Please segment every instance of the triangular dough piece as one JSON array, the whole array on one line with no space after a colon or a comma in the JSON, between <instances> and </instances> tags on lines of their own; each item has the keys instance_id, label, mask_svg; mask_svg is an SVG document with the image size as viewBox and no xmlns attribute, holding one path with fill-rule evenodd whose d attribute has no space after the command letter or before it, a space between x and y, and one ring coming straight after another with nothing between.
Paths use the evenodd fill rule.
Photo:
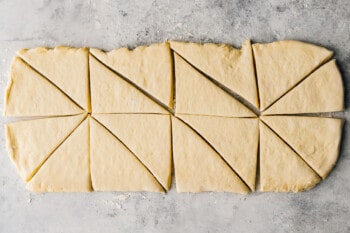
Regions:
<instances>
[{"instance_id":1,"label":"triangular dough piece","mask_svg":"<svg viewBox=\"0 0 350 233\"><path fill-rule=\"evenodd\" d=\"M282 114L305 113L312 113L340 111L344 110L344 93L341 75L336 65L335 60L332 60L321 67L317 70L274 104L263 113L263 115Z\"/></svg>"},{"instance_id":2,"label":"triangular dough piece","mask_svg":"<svg viewBox=\"0 0 350 233\"><path fill-rule=\"evenodd\" d=\"M171 130L170 117L169 115L149 114L93 114L94 118L96 119L112 132L118 138L133 152L152 173L155 177L162 185L167 190L169 190L171 182L171 169L172 165L171 144Z\"/></svg>"},{"instance_id":3,"label":"triangular dough piece","mask_svg":"<svg viewBox=\"0 0 350 233\"><path fill-rule=\"evenodd\" d=\"M77 115L79 116L60 117L26 121L7 124L6 126L7 146L10 157L16 166L21 177L25 180L29 180L32 176L45 160L62 142L74 129L84 119L85 115Z\"/></svg>"},{"instance_id":4,"label":"triangular dough piece","mask_svg":"<svg viewBox=\"0 0 350 233\"><path fill-rule=\"evenodd\" d=\"M173 108L173 64L171 51L168 43L161 43L159 44L153 44L149 46L142 46L138 47L133 50L129 50L128 48L119 48L106 53L98 49L90 49L90 52L99 60L123 76L127 78L170 108Z\"/></svg>"},{"instance_id":5,"label":"triangular dough piece","mask_svg":"<svg viewBox=\"0 0 350 233\"><path fill-rule=\"evenodd\" d=\"M241 96L255 106L259 108L257 89L254 66L252 53L252 49L250 41L245 41L240 50L227 45L214 44L210 43L204 44L179 42L171 41L170 44L172 49L177 53L198 69L202 71L212 78L233 91Z\"/></svg>"},{"instance_id":6,"label":"triangular dough piece","mask_svg":"<svg viewBox=\"0 0 350 233\"><path fill-rule=\"evenodd\" d=\"M92 183L95 191L141 191L164 192L163 188L161 186L153 176L133 154L116 138L102 126L91 118L90 125L90 154Z\"/></svg>"},{"instance_id":7,"label":"triangular dough piece","mask_svg":"<svg viewBox=\"0 0 350 233\"><path fill-rule=\"evenodd\" d=\"M235 117L254 117L255 114L233 97L228 94L197 71L181 57L175 53L174 55L175 61L176 85L176 113L184 114L224 116Z\"/></svg>"},{"instance_id":8,"label":"triangular dough piece","mask_svg":"<svg viewBox=\"0 0 350 233\"><path fill-rule=\"evenodd\" d=\"M88 68L88 48L74 48L59 46L57 48L51 49L41 47L32 49L24 49L17 52L20 57L46 77L77 103L81 107L87 111L90 111L89 100L89 91Z\"/></svg>"},{"instance_id":9,"label":"triangular dough piece","mask_svg":"<svg viewBox=\"0 0 350 233\"><path fill-rule=\"evenodd\" d=\"M214 191L221 191L241 193L248 193L249 189L241 180L237 175L206 142L191 129L182 122L174 117L172 117L173 137L173 152L177 192L191 192Z\"/></svg>"},{"instance_id":10,"label":"triangular dough piece","mask_svg":"<svg viewBox=\"0 0 350 233\"><path fill-rule=\"evenodd\" d=\"M95 113L168 113L168 112L137 89L110 70L92 56L90 56L90 74L92 111Z\"/></svg>"},{"instance_id":11,"label":"triangular dough piece","mask_svg":"<svg viewBox=\"0 0 350 233\"><path fill-rule=\"evenodd\" d=\"M266 44L253 44L253 48L255 60L259 91L260 99L260 105L262 112L281 96L288 91L320 65L327 60L333 55L333 52L318 46L298 41L280 41Z\"/></svg>"},{"instance_id":12,"label":"triangular dough piece","mask_svg":"<svg viewBox=\"0 0 350 233\"><path fill-rule=\"evenodd\" d=\"M89 160L89 119L86 119L52 154L33 177L27 185L28 189L34 192L88 192L92 190L91 184Z\"/></svg>"},{"instance_id":13,"label":"triangular dough piece","mask_svg":"<svg viewBox=\"0 0 350 233\"><path fill-rule=\"evenodd\" d=\"M4 115L9 116L47 116L70 115L83 113L84 111L75 104L65 95L48 81L24 63L20 58L16 57L12 64L11 71L11 78L6 91L5 104L6 105Z\"/></svg>"},{"instance_id":14,"label":"triangular dough piece","mask_svg":"<svg viewBox=\"0 0 350 233\"><path fill-rule=\"evenodd\" d=\"M258 119L230 118L223 117L203 116L177 115L192 127L209 142L240 176L250 188L251 190L255 190L256 175L259 133L259 123Z\"/></svg>"},{"instance_id":15,"label":"triangular dough piece","mask_svg":"<svg viewBox=\"0 0 350 233\"><path fill-rule=\"evenodd\" d=\"M319 176L287 145L273 132L263 123L260 123L260 183L262 191L289 192L297 192L309 189L316 185L320 180Z\"/></svg>"},{"instance_id":16,"label":"triangular dough piece","mask_svg":"<svg viewBox=\"0 0 350 233\"><path fill-rule=\"evenodd\" d=\"M313 117L289 116L266 116L261 119L266 123L298 153L323 179L327 177L329 173L337 161L341 139L343 121L340 119Z\"/></svg>"}]
</instances>

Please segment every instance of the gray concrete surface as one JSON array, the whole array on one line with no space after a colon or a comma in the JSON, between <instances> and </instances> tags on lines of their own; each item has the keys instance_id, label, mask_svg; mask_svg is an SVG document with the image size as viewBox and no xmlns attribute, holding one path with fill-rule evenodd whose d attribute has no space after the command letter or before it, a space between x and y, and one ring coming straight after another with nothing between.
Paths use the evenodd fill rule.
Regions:
<instances>
[{"instance_id":1,"label":"gray concrete surface","mask_svg":"<svg viewBox=\"0 0 350 233\"><path fill-rule=\"evenodd\" d=\"M60 1L42 0L38 1L0 0L0 96L4 95L4 88L8 79L9 65L16 50L23 47L66 45L99 47L107 50L122 46L134 47L140 45L172 39L208 42L208 41L228 43L238 46L248 37L257 42L266 42L285 39L297 39L312 42L333 49L343 74L346 91L347 108L345 112L336 115L350 119L349 101L350 71L350 0L315 1L286 1L280 0L260 1L256 0L244 1L195 1L158 1L147 0L139 1L102 1L92 0ZM344 127L344 138L339 161L329 178L310 191L296 194L255 193L246 196L223 193L177 194L174 185L171 191L166 195L148 193L108 193L32 194L25 189L24 183L17 174L5 151L4 130L1 126L0 139L0 232L8 233L17 232L45 232L49 233L74 232L236 232L244 233L257 232L330 232L335 233L350 232L350 155L349 122ZM0 108L3 109L3 101L1 97ZM1 117L1 125L6 121Z\"/></svg>"}]
</instances>

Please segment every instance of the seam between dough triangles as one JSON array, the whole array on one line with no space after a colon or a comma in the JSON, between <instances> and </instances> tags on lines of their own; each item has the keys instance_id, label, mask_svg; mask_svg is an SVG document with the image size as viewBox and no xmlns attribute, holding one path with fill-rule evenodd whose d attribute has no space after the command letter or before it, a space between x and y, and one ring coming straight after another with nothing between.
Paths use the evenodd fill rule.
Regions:
<instances>
[{"instance_id":1,"label":"seam between dough triangles","mask_svg":"<svg viewBox=\"0 0 350 233\"><path fill-rule=\"evenodd\" d=\"M87 81L88 89L88 112L90 113L92 112L92 108L91 93L92 93L91 89L91 85L90 70L90 52L88 51L87 61L87 65L88 83Z\"/></svg>"},{"instance_id":2,"label":"seam between dough triangles","mask_svg":"<svg viewBox=\"0 0 350 233\"><path fill-rule=\"evenodd\" d=\"M213 84L219 88L225 93L229 95L229 96L237 101L246 108L250 111L256 115L258 115L259 111L256 107L244 98L233 91L219 82L214 79L201 70L199 69L191 63L184 57L180 54L173 50L172 51L174 55L175 53L181 58L192 68L196 71ZM174 71L176 68L175 63L174 65Z\"/></svg>"},{"instance_id":3,"label":"seam between dough triangles","mask_svg":"<svg viewBox=\"0 0 350 233\"><path fill-rule=\"evenodd\" d=\"M48 78L45 75L35 68L29 63L21 57L19 57L28 67L38 74L47 81L56 89L69 99L69 100L83 111L87 111L81 106L74 100L65 92L59 87ZM90 78L89 79L90 81Z\"/></svg>"},{"instance_id":4,"label":"seam between dough triangles","mask_svg":"<svg viewBox=\"0 0 350 233\"><path fill-rule=\"evenodd\" d=\"M102 65L106 67L107 69L117 75L121 78L131 86L139 91L156 104L158 105L170 113L174 112L173 111L173 109L171 109L153 96L145 90L129 79L120 73L113 69L111 67L104 63L99 59L91 53L88 54L91 56ZM90 80L90 77L89 78Z\"/></svg>"},{"instance_id":5,"label":"seam between dough triangles","mask_svg":"<svg viewBox=\"0 0 350 233\"><path fill-rule=\"evenodd\" d=\"M172 107L173 112L175 112L176 108L176 72L175 59L175 55L173 50L171 49L170 48L171 55L171 59L172 75L172 95L173 99L172 100L172 105L173 103Z\"/></svg>"},{"instance_id":6,"label":"seam between dough triangles","mask_svg":"<svg viewBox=\"0 0 350 233\"><path fill-rule=\"evenodd\" d=\"M261 138L260 125L260 119L258 119L258 139L257 157L256 166L255 183L255 191L260 190L261 190L260 177L260 142Z\"/></svg>"},{"instance_id":7,"label":"seam between dough triangles","mask_svg":"<svg viewBox=\"0 0 350 233\"><path fill-rule=\"evenodd\" d=\"M30 176L30 178L25 182L29 182L35 175L45 163L58 148L70 137L73 133L87 118L87 116L85 116L78 124L78 125L74 127L64 139L58 144L56 148L54 148L48 156L36 167Z\"/></svg>"},{"instance_id":8,"label":"seam between dough triangles","mask_svg":"<svg viewBox=\"0 0 350 233\"><path fill-rule=\"evenodd\" d=\"M88 158L89 170L90 186L92 191L94 191L94 189L92 179L91 161L91 129L90 125L91 117L88 115L86 119L86 120L90 121L88 123L88 154L89 152Z\"/></svg>"},{"instance_id":9,"label":"seam between dough triangles","mask_svg":"<svg viewBox=\"0 0 350 233\"><path fill-rule=\"evenodd\" d=\"M268 106L264 109L261 110L262 113L269 109L272 106L285 96L290 92L292 91L304 81L307 79L320 68L332 59L332 56L328 57L322 62L318 65L312 70L304 77L288 90L275 100ZM276 115L278 115L277 113Z\"/></svg>"},{"instance_id":10,"label":"seam between dough triangles","mask_svg":"<svg viewBox=\"0 0 350 233\"><path fill-rule=\"evenodd\" d=\"M272 129L280 138L284 140L286 144L292 148L296 147L295 152L297 152L300 157L304 159L305 163L306 163L324 180L328 176L336 162L338 158L336 158L335 163L332 163L331 168L325 174L323 167L317 166L310 155L304 150L296 144L294 140L289 137L292 136L285 133L289 131L283 131L283 129L278 127L278 125L274 125L275 121L268 121L268 118L273 119L274 117L281 118L280 116L267 116L263 117L262 121ZM287 124L288 119L293 120L291 121L299 122L304 119L314 120L327 121L329 120L334 121L339 120L341 126L340 131L340 141L342 137L342 130L344 123L344 119L332 117L322 117L292 116L285 116L286 118L284 123ZM337 153L339 157L339 152L340 144L338 144L338 151ZM318 161L324 161L321 156ZM319 153L323 154L325 151L320 151ZM299 127L292 127L295 129L299 129ZM296 119L299 117L304 118L302 119ZM308 135L308 133L304 134L304 135ZM278 122L282 122L284 121L277 121ZM320 137L315 135L317 138ZM330 154L327 155L330 156Z\"/></svg>"},{"instance_id":11,"label":"seam between dough triangles","mask_svg":"<svg viewBox=\"0 0 350 233\"><path fill-rule=\"evenodd\" d=\"M107 128L135 154L154 175L167 190L169 189L171 170L170 171L171 163L171 153L170 124L170 115L141 114L93 114L92 116L105 126Z\"/></svg>"},{"instance_id":12,"label":"seam between dough triangles","mask_svg":"<svg viewBox=\"0 0 350 233\"><path fill-rule=\"evenodd\" d=\"M173 185L176 182L173 182L173 178L175 178L175 172L174 155L174 148L173 130L173 126L172 115L169 115L170 125L170 137L171 157L171 174L169 180L170 178L170 185L168 191L172 189Z\"/></svg>"},{"instance_id":13,"label":"seam between dough triangles","mask_svg":"<svg viewBox=\"0 0 350 233\"><path fill-rule=\"evenodd\" d=\"M253 66L254 72L256 87L257 95L259 107L259 111L261 111L261 103L260 96L259 83L257 70L256 61L254 50L252 47L251 52L252 52Z\"/></svg>"},{"instance_id":14,"label":"seam between dough triangles","mask_svg":"<svg viewBox=\"0 0 350 233\"><path fill-rule=\"evenodd\" d=\"M177 116L177 114L181 115L194 116L200 116L209 117L226 118L243 119L255 119L259 117L256 116L249 116L245 117L231 116L215 115L203 114L199 114L183 113L178 113L176 114L175 112L174 116Z\"/></svg>"},{"instance_id":15,"label":"seam between dough triangles","mask_svg":"<svg viewBox=\"0 0 350 233\"><path fill-rule=\"evenodd\" d=\"M34 120L40 120L53 118L70 117L82 115L84 115L87 113L76 113L78 114L60 115L40 116L24 116L16 117L18 116L10 117L6 117L4 123L6 124L11 123L22 122ZM8 120L10 121L5 121Z\"/></svg>"},{"instance_id":16,"label":"seam between dough triangles","mask_svg":"<svg viewBox=\"0 0 350 233\"><path fill-rule=\"evenodd\" d=\"M218 156L226 165L240 180L250 191L252 191L248 184L242 178L236 171L225 159L217 150L205 137L204 138L200 132L199 132L188 123L182 119L178 117L175 116L176 118L177 119L183 123L189 128L202 140L212 148Z\"/></svg>"},{"instance_id":17,"label":"seam between dough triangles","mask_svg":"<svg viewBox=\"0 0 350 233\"><path fill-rule=\"evenodd\" d=\"M126 144L121 140L110 130L103 124L95 118L94 117L90 117L102 127L117 140L129 151L146 170L154 179L159 185L163 190L165 193L167 189L165 188L152 172L142 161Z\"/></svg>"},{"instance_id":18,"label":"seam between dough triangles","mask_svg":"<svg viewBox=\"0 0 350 233\"><path fill-rule=\"evenodd\" d=\"M304 159L292 146L283 138L271 127L261 119L260 119L262 123L272 131L278 138L294 152L301 160L302 161L321 179L319 180L322 180L322 176L319 174L318 173L311 165L304 160Z\"/></svg>"}]
</instances>

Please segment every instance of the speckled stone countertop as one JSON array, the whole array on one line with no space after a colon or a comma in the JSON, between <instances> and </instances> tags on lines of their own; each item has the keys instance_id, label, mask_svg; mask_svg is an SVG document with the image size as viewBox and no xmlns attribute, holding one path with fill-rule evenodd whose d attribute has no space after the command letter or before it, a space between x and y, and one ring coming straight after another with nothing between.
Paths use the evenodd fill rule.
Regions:
<instances>
[{"instance_id":1,"label":"speckled stone countertop","mask_svg":"<svg viewBox=\"0 0 350 233\"><path fill-rule=\"evenodd\" d=\"M16 50L27 47L63 45L97 47L107 50L123 46L134 47L170 39L228 43L238 47L246 39L251 38L253 42L270 42L275 40L296 39L319 44L335 51L335 57L342 72L346 91L346 111L335 116L350 119L350 34L350 0L294 1L273 0L265 1L219 1L200 0L156 1L149 0L137 1L78 0L56 1L46 0L26 1L14 0L8 1L0 0L0 95L3 96L8 77L9 67ZM0 129L0 232L8 233L17 232L76 233L105 232L238 232L242 233L293 232L330 232L335 233L350 232L350 155L349 122L345 123L342 147L338 163L328 178L310 191L296 194L290 193L253 193L245 196L241 195L224 193L176 194L175 183L168 194L140 193L59 193L33 194L26 190L24 183L18 175L7 154L5 147L4 126ZM3 109L4 101L1 97L0 108ZM2 117L1 125L7 120Z\"/></svg>"}]
</instances>

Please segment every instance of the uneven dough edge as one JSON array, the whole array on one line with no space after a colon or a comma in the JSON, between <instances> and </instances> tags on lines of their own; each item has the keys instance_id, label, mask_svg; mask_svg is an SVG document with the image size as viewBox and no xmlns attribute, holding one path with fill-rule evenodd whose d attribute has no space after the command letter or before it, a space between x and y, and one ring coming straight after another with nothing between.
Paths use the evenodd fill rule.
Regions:
<instances>
[{"instance_id":1,"label":"uneven dough edge","mask_svg":"<svg viewBox=\"0 0 350 233\"><path fill-rule=\"evenodd\" d=\"M174 109L175 104L174 99L174 84L175 86L174 79L174 64L172 52L170 47L170 43L167 41L162 42L150 44L151 45L142 45L131 49L127 47L116 48L111 50L107 51L97 48L89 48L90 54L104 65L109 68L117 72L132 82L136 86L144 92L148 94L158 101L166 106L171 109ZM142 52L148 49L151 49L156 47L160 47L162 46L166 46L169 52L168 57L170 64L170 82L168 93L169 93L168 97L165 97L166 94L162 91L161 95L155 95L151 89L152 88L147 88L142 85L138 82L136 82L135 78L131 77L118 69L108 62L109 56L117 51L125 51L130 55L134 52Z\"/></svg>"}]
</instances>

